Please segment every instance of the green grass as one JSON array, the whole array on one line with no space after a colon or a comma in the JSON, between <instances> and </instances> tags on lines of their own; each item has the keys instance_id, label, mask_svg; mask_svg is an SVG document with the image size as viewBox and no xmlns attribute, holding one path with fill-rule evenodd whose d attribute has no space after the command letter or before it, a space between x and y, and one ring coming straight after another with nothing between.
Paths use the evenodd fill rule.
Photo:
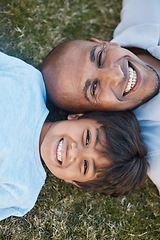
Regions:
<instances>
[{"instance_id":1,"label":"green grass","mask_svg":"<svg viewBox=\"0 0 160 240\"><path fill-rule=\"evenodd\" d=\"M141 239L156 240L160 239L160 198L154 186L148 179L143 187L130 195L125 197L113 198L81 190L54 177L49 172L47 180L40 194L37 202L34 208L22 218L11 217L5 220L0 222L0 240L41 239L53 239L58 240L63 239L74 240L88 239L131 240L137 240ZM95 37L106 40L111 40L114 29L118 23L121 4L121 0L35 0L0 0L0 50L4 52L18 57L38 68L46 55L52 48L64 40L77 39L88 39L91 37Z\"/></svg>"}]
</instances>

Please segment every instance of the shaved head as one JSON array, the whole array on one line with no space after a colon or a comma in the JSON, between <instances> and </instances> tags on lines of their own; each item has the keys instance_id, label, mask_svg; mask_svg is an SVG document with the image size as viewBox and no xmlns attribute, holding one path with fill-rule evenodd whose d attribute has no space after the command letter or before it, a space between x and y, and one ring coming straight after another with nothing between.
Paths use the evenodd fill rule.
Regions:
<instances>
[{"instance_id":1,"label":"shaved head","mask_svg":"<svg viewBox=\"0 0 160 240\"><path fill-rule=\"evenodd\" d=\"M41 69L44 79L48 96L51 101L56 105L64 109L73 112L71 111L77 112L77 108L79 104L79 99L77 102L74 98L72 94L70 94L70 89L69 85L73 85L67 80L71 78L70 77L67 73L68 72L70 63L66 60L66 55L72 47L76 46L81 44L81 40L72 40L74 41L69 41L62 43L57 46L48 54L43 63L41 67ZM77 104L75 107L72 105L73 101ZM72 56L72 49L70 53Z\"/></svg>"},{"instance_id":2,"label":"shaved head","mask_svg":"<svg viewBox=\"0 0 160 240\"><path fill-rule=\"evenodd\" d=\"M159 77L155 70L150 67L129 50L120 47L118 44L94 39L93 41L75 40L62 43L53 49L48 55L44 61L41 68L45 83L47 92L49 98L54 104L63 109L72 112L78 113L90 111L120 111L134 108L147 101L157 93L159 89ZM134 73L134 79L131 74L131 73Z\"/></svg>"}]
</instances>

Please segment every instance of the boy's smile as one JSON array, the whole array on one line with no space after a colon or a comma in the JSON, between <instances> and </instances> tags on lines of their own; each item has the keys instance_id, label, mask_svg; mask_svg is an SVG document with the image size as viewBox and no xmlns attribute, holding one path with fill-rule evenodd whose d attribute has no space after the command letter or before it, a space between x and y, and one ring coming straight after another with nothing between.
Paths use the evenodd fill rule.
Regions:
<instances>
[{"instance_id":1,"label":"boy's smile","mask_svg":"<svg viewBox=\"0 0 160 240\"><path fill-rule=\"evenodd\" d=\"M43 160L49 169L55 176L68 182L73 183L76 181L82 182L94 179L96 177L97 169L110 164L108 159L108 161L102 156L104 149L103 147L106 143L105 135L104 131L101 127L101 125L94 120L90 119L79 119L77 120L70 120L62 121L54 123L45 123L42 131L42 135L40 143L40 150L41 156Z\"/></svg>"},{"instance_id":2,"label":"boy's smile","mask_svg":"<svg viewBox=\"0 0 160 240\"><path fill-rule=\"evenodd\" d=\"M159 87L159 79L155 71L144 62L140 60L137 56L127 49L121 48L118 44L114 43L97 41L98 42L82 41L72 41L69 46L66 47L62 53L63 56L59 62L55 55L55 61L50 64L48 62L48 69L43 72L47 90L51 98L56 104L65 109L72 111L82 112L89 110L108 111L118 110L133 109L155 95L158 91ZM56 72L59 67L59 72L56 76Z\"/></svg>"}]
</instances>

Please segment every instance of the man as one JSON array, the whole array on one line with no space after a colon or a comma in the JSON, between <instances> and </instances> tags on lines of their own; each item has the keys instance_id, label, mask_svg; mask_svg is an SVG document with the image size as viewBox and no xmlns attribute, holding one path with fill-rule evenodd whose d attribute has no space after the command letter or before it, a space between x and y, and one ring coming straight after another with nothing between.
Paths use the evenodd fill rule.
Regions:
<instances>
[{"instance_id":1,"label":"man","mask_svg":"<svg viewBox=\"0 0 160 240\"><path fill-rule=\"evenodd\" d=\"M158 104L160 101L160 95L158 94L160 86L160 81L159 79L160 73L160 16L159 12L160 6L160 1L156 0L152 1L148 0L124 0L121 15L121 21L114 33L114 39L110 42L103 41L92 38L91 41L71 41L60 45L53 50L47 57L42 66L42 71L50 99L59 106L67 110L77 112L81 112L93 110L99 111L104 110L108 111L131 109L138 107L135 112L142 128L142 135L147 146L148 150L148 159L150 166L148 174L160 191L160 179L159 175L160 163L160 152L159 148L160 144L160 113ZM125 47L124 49L120 45Z\"/></svg>"},{"instance_id":2,"label":"man","mask_svg":"<svg viewBox=\"0 0 160 240\"><path fill-rule=\"evenodd\" d=\"M107 110L111 111L116 110L132 109L153 97L159 91L159 78L157 73L160 73L159 64L159 60L155 59L151 56L145 53L137 56L130 51L121 47L117 44L94 39L91 41L86 41L80 40L67 42L60 45L51 52L46 59L42 67L42 71L49 96L57 105L67 110L75 112L81 112L94 110L103 111ZM141 58L146 61L141 61Z\"/></svg>"}]
</instances>

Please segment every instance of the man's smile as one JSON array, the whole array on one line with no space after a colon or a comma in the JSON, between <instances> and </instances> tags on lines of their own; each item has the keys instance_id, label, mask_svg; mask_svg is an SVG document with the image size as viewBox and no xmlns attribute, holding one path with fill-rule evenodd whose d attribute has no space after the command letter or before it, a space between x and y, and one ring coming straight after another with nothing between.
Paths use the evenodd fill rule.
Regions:
<instances>
[{"instance_id":1,"label":"man's smile","mask_svg":"<svg viewBox=\"0 0 160 240\"><path fill-rule=\"evenodd\" d=\"M131 94L137 90L139 90L140 85L141 87L142 80L142 76L138 66L137 67L137 63L132 59L131 58L127 59L128 61L126 73L126 78L125 76L126 82L124 89L123 96L127 96Z\"/></svg>"},{"instance_id":2,"label":"man's smile","mask_svg":"<svg viewBox=\"0 0 160 240\"><path fill-rule=\"evenodd\" d=\"M135 87L137 80L137 75L135 70L133 70L133 69L130 65L129 70L129 76L127 86L125 88L125 92L124 90L123 96L124 96L130 92L132 88L133 89Z\"/></svg>"}]
</instances>

